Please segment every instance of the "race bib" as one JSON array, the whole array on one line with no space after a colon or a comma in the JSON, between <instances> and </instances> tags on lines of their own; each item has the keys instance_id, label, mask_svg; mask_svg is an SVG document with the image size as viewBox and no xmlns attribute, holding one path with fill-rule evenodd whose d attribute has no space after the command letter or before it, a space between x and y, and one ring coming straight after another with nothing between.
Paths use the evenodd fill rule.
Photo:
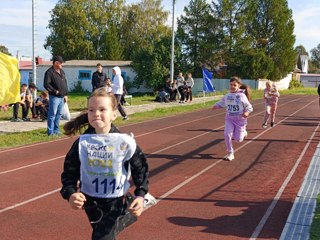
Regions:
<instances>
[{"instance_id":1,"label":"race bib","mask_svg":"<svg viewBox=\"0 0 320 240\"><path fill-rule=\"evenodd\" d=\"M130 172L125 169L124 164L127 161L132 157L136 149L136 142L132 137L126 134L116 133L111 133L107 134L86 134L80 136L79 145L79 152L81 164L80 181L81 179L81 191L84 193L94 197L103 198L113 198L123 196L130 186L129 182Z\"/></svg>"}]
</instances>

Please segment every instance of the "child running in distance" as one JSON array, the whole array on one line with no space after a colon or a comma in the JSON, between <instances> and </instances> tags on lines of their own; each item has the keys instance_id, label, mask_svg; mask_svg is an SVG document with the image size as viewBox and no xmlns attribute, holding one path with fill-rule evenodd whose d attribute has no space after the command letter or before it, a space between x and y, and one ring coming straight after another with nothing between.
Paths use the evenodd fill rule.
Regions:
<instances>
[{"instance_id":1,"label":"child running in distance","mask_svg":"<svg viewBox=\"0 0 320 240\"><path fill-rule=\"evenodd\" d=\"M126 134L121 133L112 123L117 118L117 102L116 98L108 93L102 88L98 88L92 93L88 99L88 109L75 118L65 124L64 129L66 135L71 136L79 132L85 131L74 143L65 158L64 169L61 175L62 186L61 193L62 197L68 201L72 209L84 209L89 219L93 230L92 235L92 240L112 240L116 239L116 235L127 226L133 223L143 210L144 197L148 191L148 165L145 155L136 143L134 138ZM135 197L130 196L128 193L130 175L136 187L134 191Z\"/></svg>"},{"instance_id":2,"label":"child running in distance","mask_svg":"<svg viewBox=\"0 0 320 240\"><path fill-rule=\"evenodd\" d=\"M225 126L224 133L225 142L227 149L228 154L224 158L225 160L232 161L234 158L234 150L232 144L232 139L233 139L241 143L247 135L246 127L247 123L247 117L253 110L252 106L249 101L250 97L249 91L247 86L242 84L240 78L235 76L231 77L229 85L231 91L225 95L222 99L213 106L213 110L221 108L226 108Z\"/></svg>"},{"instance_id":3,"label":"child running in distance","mask_svg":"<svg viewBox=\"0 0 320 240\"><path fill-rule=\"evenodd\" d=\"M264 89L265 107L265 115L264 115L262 127L267 129L267 125L270 118L271 119L270 126L273 127L274 125L275 118L275 114L277 109L278 98L280 97L280 94L276 87L275 83L271 84L271 81L267 81L266 84L266 88Z\"/></svg>"}]
</instances>

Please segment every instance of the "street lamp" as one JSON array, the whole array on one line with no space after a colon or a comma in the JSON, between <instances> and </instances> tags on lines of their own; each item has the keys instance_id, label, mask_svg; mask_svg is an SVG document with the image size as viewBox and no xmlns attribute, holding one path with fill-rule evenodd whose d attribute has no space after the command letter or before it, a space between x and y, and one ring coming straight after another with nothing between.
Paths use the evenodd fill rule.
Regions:
<instances>
[{"instance_id":1,"label":"street lamp","mask_svg":"<svg viewBox=\"0 0 320 240\"><path fill-rule=\"evenodd\" d=\"M175 16L174 18L175 6L175 1L177 0L172 0L173 5L172 14L172 36L171 53L171 63L170 76L170 80L173 81L174 77L174 22Z\"/></svg>"},{"instance_id":2,"label":"street lamp","mask_svg":"<svg viewBox=\"0 0 320 240\"><path fill-rule=\"evenodd\" d=\"M36 84L36 71L35 48L35 0L32 0L32 60L33 76L33 83Z\"/></svg>"}]
</instances>

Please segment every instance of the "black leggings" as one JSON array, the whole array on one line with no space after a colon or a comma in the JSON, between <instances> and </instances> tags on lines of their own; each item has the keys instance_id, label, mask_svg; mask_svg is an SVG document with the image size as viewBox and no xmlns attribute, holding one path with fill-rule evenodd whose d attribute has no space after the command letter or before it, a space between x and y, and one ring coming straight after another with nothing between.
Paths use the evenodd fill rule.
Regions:
<instances>
[{"instance_id":1,"label":"black leggings","mask_svg":"<svg viewBox=\"0 0 320 240\"><path fill-rule=\"evenodd\" d=\"M136 221L137 217L133 216L127 209L127 204L124 197L115 198L111 199L100 199L98 203L95 205L90 197L86 196L87 200L85 210L91 224L93 230L92 235L92 240L115 240L117 234L121 232L122 230Z\"/></svg>"}]
</instances>

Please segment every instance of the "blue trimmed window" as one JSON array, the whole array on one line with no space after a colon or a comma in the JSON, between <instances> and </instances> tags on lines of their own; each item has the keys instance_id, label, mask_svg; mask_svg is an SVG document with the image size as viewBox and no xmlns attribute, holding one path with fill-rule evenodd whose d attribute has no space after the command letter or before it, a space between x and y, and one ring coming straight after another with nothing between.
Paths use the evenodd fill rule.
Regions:
<instances>
[{"instance_id":1,"label":"blue trimmed window","mask_svg":"<svg viewBox=\"0 0 320 240\"><path fill-rule=\"evenodd\" d=\"M79 70L78 75L78 79L81 80L91 80L91 72L93 71L89 70Z\"/></svg>"}]
</instances>

